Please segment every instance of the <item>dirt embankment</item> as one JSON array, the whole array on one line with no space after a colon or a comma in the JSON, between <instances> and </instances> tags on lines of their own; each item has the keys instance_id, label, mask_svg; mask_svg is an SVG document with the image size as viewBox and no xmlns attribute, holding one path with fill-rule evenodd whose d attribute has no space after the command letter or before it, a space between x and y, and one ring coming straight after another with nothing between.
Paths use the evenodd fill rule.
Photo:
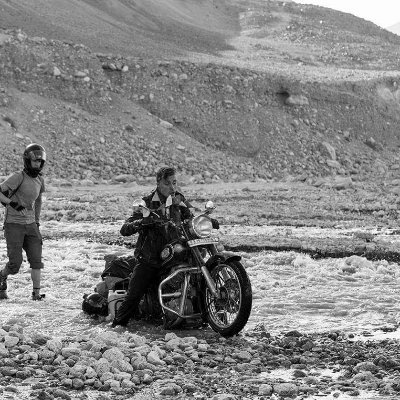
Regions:
<instances>
[{"instance_id":1,"label":"dirt embankment","mask_svg":"<svg viewBox=\"0 0 400 400\"><path fill-rule=\"evenodd\" d=\"M175 57L191 51L209 53L230 48L225 40L238 32L239 28L236 7L225 1L218 1L172 0L167 2L155 0L138 0L131 2L116 0L110 2L87 0L79 0L72 2L41 0L33 3L28 0L0 0L0 27L7 29L22 28L28 35L86 45L97 52L129 55L144 58Z\"/></svg>"},{"instance_id":2,"label":"dirt embankment","mask_svg":"<svg viewBox=\"0 0 400 400\"><path fill-rule=\"evenodd\" d=\"M293 175L303 179L333 174L363 178L390 173L395 176L398 158L393 152L398 140L395 92L396 80L390 77L369 83L303 84L284 76L212 64L196 64L184 61L159 62L97 56L83 46L39 39L31 39L20 33L8 35L0 48L2 59L1 68L2 130L4 136L10 138L2 167L4 176L18 167L19 160L13 155L22 151L23 144L31 140L41 141L48 149L53 168L49 169L49 174L58 177L99 180L112 178L122 174L129 174L131 180L136 180L153 174L158 165L170 160L189 176L195 176L195 181L224 179L232 181ZM74 171L67 168L66 151L75 164Z\"/></svg>"}]
</instances>

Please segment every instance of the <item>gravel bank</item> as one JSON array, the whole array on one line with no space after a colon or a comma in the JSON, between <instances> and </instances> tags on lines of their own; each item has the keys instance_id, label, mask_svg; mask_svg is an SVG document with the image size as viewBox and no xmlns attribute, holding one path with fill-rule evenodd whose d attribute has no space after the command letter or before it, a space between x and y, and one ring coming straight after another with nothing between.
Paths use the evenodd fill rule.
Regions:
<instances>
[{"instance_id":1,"label":"gravel bank","mask_svg":"<svg viewBox=\"0 0 400 400\"><path fill-rule=\"evenodd\" d=\"M113 399L144 398L189 398L223 400L233 399L306 398L310 395L339 397L345 395L357 396L371 391L383 395L396 395L400 390L400 371L399 342L389 339L378 342L354 340L353 336L338 332L308 335L293 331L271 336L262 324L245 335L229 339L222 338L208 330L195 330L191 332L165 332L158 330L135 332L138 326L131 326L127 329L111 330L106 322L92 322L101 328L95 333L62 338L50 337L41 333L26 334L22 326L11 322L2 325L0 331L0 394L4 399L23 398L52 400L82 398Z\"/></svg>"}]
</instances>

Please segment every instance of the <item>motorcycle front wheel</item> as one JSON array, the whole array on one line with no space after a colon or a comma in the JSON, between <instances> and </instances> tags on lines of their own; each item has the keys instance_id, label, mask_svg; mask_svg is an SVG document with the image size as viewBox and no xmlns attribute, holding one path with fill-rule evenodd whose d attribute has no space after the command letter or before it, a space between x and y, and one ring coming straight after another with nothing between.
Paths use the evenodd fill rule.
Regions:
<instances>
[{"instance_id":1,"label":"motorcycle front wheel","mask_svg":"<svg viewBox=\"0 0 400 400\"><path fill-rule=\"evenodd\" d=\"M236 260L231 262L218 264L213 267L210 272L215 283L218 294L218 298L214 297L206 285L203 291L203 296L202 301L207 321L213 330L225 337L229 337L237 334L243 329L247 322L250 315L252 304L252 292L251 283L246 271L242 264Z\"/></svg>"}]
</instances>

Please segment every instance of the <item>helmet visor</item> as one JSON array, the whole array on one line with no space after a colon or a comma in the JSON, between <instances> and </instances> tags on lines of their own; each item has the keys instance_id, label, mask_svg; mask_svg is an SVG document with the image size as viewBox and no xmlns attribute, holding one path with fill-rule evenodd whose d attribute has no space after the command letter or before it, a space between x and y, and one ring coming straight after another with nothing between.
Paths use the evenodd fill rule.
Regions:
<instances>
[{"instance_id":1,"label":"helmet visor","mask_svg":"<svg viewBox=\"0 0 400 400\"><path fill-rule=\"evenodd\" d=\"M46 161L46 152L42 150L33 150L29 152L28 153L27 155L30 160L36 161L40 160L41 161Z\"/></svg>"}]
</instances>

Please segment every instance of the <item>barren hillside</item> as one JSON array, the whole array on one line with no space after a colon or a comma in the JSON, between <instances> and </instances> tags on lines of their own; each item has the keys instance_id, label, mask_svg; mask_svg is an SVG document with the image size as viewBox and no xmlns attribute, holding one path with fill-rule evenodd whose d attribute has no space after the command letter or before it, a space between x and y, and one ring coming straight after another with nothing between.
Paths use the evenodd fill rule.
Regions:
<instances>
[{"instance_id":1,"label":"barren hillside","mask_svg":"<svg viewBox=\"0 0 400 400\"><path fill-rule=\"evenodd\" d=\"M166 1L148 0L125 1L121 0L76 0L66 2L62 0L38 0L34 2L27 0L1 0L0 5L0 26L4 28L22 28L29 36L43 36L47 38L85 44L94 51L141 57L167 57L185 54L188 51L210 52L217 51L228 47L225 39L234 35L239 29L237 14L234 8L220 1L198 0L170 0Z\"/></svg>"},{"instance_id":2,"label":"barren hillside","mask_svg":"<svg viewBox=\"0 0 400 400\"><path fill-rule=\"evenodd\" d=\"M41 141L47 148L51 157L47 173L50 177L99 182L105 180L142 180L152 176L157 165L168 163L176 164L187 180L198 182L284 177L304 180L327 175L338 175L353 180L378 178L382 180L396 178L400 160L397 154L399 143L399 37L355 16L320 7L301 5L291 2L244 0L96 1L0 0L0 135L7 149L0 163L0 174L6 175L17 168L19 160L17 156L28 141Z\"/></svg>"}]
</instances>

